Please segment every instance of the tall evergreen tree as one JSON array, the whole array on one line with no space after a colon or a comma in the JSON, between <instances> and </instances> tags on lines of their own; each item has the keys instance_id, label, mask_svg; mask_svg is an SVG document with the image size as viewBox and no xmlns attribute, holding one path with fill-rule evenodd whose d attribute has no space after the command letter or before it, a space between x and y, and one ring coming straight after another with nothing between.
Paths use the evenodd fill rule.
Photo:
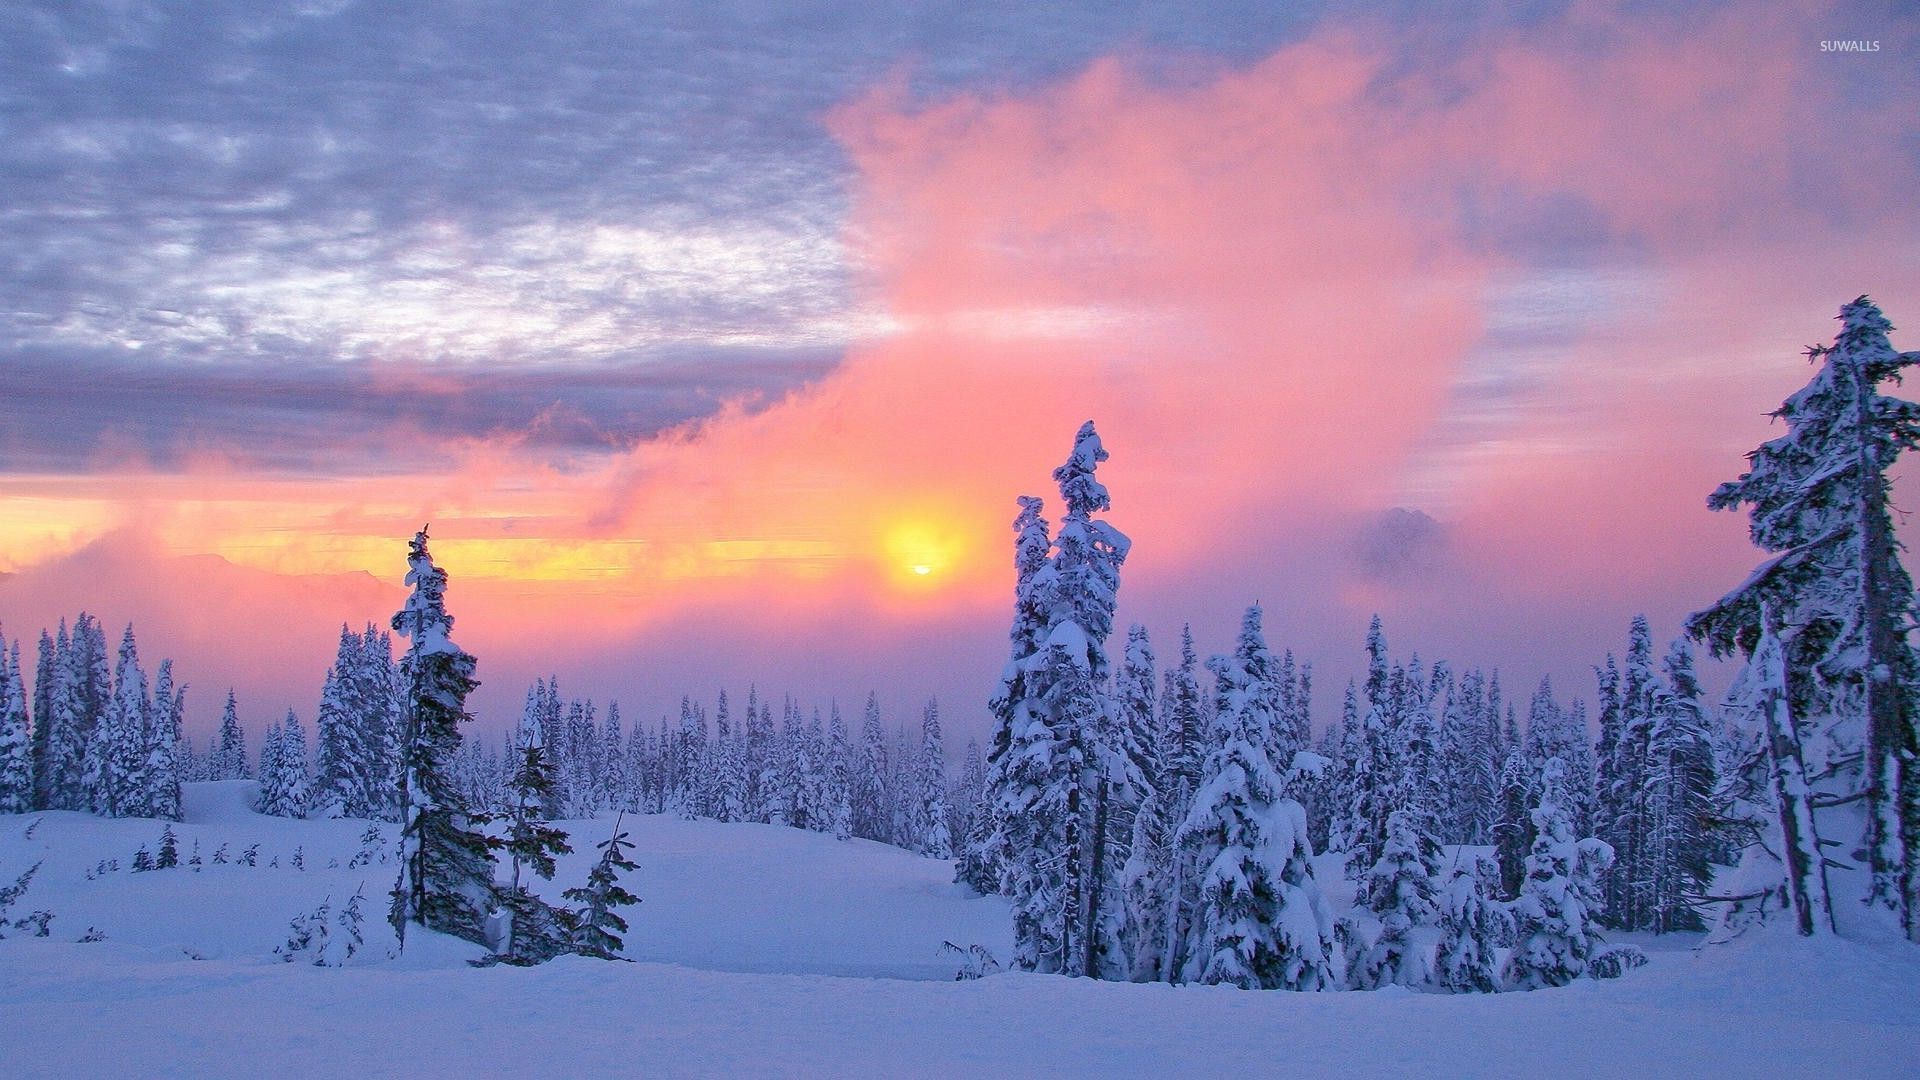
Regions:
<instances>
[{"instance_id":1,"label":"tall evergreen tree","mask_svg":"<svg viewBox=\"0 0 1920 1080\"><path fill-rule=\"evenodd\" d=\"M144 735L146 762L144 772L147 787L144 800L149 816L180 821L183 813L182 794L183 766L179 759L179 749L186 745L183 728L185 685L175 686L171 659L160 663Z\"/></svg>"},{"instance_id":2,"label":"tall evergreen tree","mask_svg":"<svg viewBox=\"0 0 1920 1080\"><path fill-rule=\"evenodd\" d=\"M0 637L0 814L16 814L28 812L34 807L33 742L29 724L27 696L21 670L18 642L7 652L4 639Z\"/></svg>"},{"instance_id":3,"label":"tall evergreen tree","mask_svg":"<svg viewBox=\"0 0 1920 1080\"><path fill-rule=\"evenodd\" d=\"M1193 883L1194 900L1182 934L1185 939L1183 977L1186 981L1229 984L1247 988L1314 990L1331 988L1332 918L1313 875L1304 810L1282 794L1282 778L1271 759L1273 704L1266 699L1253 643L1245 632L1234 657L1215 657L1208 665L1217 677L1212 744L1192 806L1176 837L1181 881Z\"/></svg>"},{"instance_id":4,"label":"tall evergreen tree","mask_svg":"<svg viewBox=\"0 0 1920 1080\"><path fill-rule=\"evenodd\" d=\"M492 853L500 843L477 829L485 819L470 812L451 780L451 764L462 740L459 724L468 719L464 699L478 684L472 675L477 661L449 638L453 622L443 600L448 575L432 563L425 527L410 542L406 583L412 591L404 606L392 619L392 628L410 641L402 668L408 688L402 746L401 802L404 807L401 873L393 895L392 920L404 946L406 924L414 923L475 942L485 942L485 919L495 906Z\"/></svg>"},{"instance_id":5,"label":"tall evergreen tree","mask_svg":"<svg viewBox=\"0 0 1920 1080\"><path fill-rule=\"evenodd\" d=\"M43 627L38 643L37 662L30 721L32 729L31 768L34 785L32 805L36 809L52 808L53 769L57 767L57 760L50 756L50 734L53 728L54 710L53 705L57 666L61 661L53 639ZM63 646L66 638L65 624L61 622L61 639Z\"/></svg>"},{"instance_id":6,"label":"tall evergreen tree","mask_svg":"<svg viewBox=\"0 0 1920 1080\"><path fill-rule=\"evenodd\" d=\"M1707 503L1714 509L1749 507L1751 540L1776 555L1738 588L1688 620L1688 632L1719 656L1738 650L1753 655L1767 629L1763 608L1771 607L1780 628L1791 716L1833 718L1818 735L1815 783L1830 769L1842 786L1865 795L1871 899L1897 911L1910 938L1920 942L1920 771L1915 699L1920 687L1920 666L1906 635L1915 618L1914 585L1901 562L1889 510L1889 472L1902 452L1920 444L1920 405L1880 392L1920 358L1920 353L1894 351L1887 337L1893 326L1869 299L1863 295L1840 309L1841 329L1832 345L1808 348L1808 359L1819 366L1812 379L1774 413L1788 431L1749 453L1749 471L1714 490Z\"/></svg>"},{"instance_id":7,"label":"tall evergreen tree","mask_svg":"<svg viewBox=\"0 0 1920 1080\"><path fill-rule=\"evenodd\" d=\"M852 832L855 836L882 842L890 842L890 816L886 789L887 753L884 729L877 695L870 692L864 708L861 747L855 759L853 782ZM968 857L984 856L984 852L973 852Z\"/></svg>"},{"instance_id":8,"label":"tall evergreen tree","mask_svg":"<svg viewBox=\"0 0 1920 1080\"><path fill-rule=\"evenodd\" d=\"M1414 810L1399 810L1390 815L1387 841L1381 857L1370 870L1358 900L1378 918L1381 930L1356 971L1350 972L1350 980L1357 989L1375 989L1392 984L1420 988L1436 978L1433 936L1421 930L1439 922L1440 909L1436 886L1441 858L1439 845L1427 831L1428 817Z\"/></svg>"},{"instance_id":9,"label":"tall evergreen tree","mask_svg":"<svg viewBox=\"0 0 1920 1080\"><path fill-rule=\"evenodd\" d=\"M1009 666L995 709L1010 718L1006 771L996 791L996 811L1009 828L1009 855L1019 863L1011 872L1016 934L1015 962L1024 969L1090 974L1095 957L1090 926L1099 916L1090 911L1088 818L1098 761L1091 741L1105 708L1102 692L1110 670L1104 643L1111 630L1121 567L1130 543L1124 534L1093 515L1110 507L1108 491L1094 476L1098 465L1108 457L1091 421L1080 428L1069 460L1054 472L1066 509L1051 561L1028 581L1031 596L1047 614L1044 633L1033 652Z\"/></svg>"},{"instance_id":10,"label":"tall evergreen tree","mask_svg":"<svg viewBox=\"0 0 1920 1080\"><path fill-rule=\"evenodd\" d=\"M830 705L830 715L822 776L822 799L824 831L830 831L838 839L844 840L852 837L853 806L852 802L853 782L852 768L854 752L850 744L846 724L837 704Z\"/></svg>"},{"instance_id":11,"label":"tall evergreen tree","mask_svg":"<svg viewBox=\"0 0 1920 1080\"><path fill-rule=\"evenodd\" d=\"M1643 872L1648 879L1648 927L1656 932L1701 929L1702 923L1694 906L1712 881L1712 799L1716 784L1711 738L1700 701L1701 691L1695 674L1692 651L1684 638L1674 641L1664 661L1666 685L1655 690L1653 726L1649 734L1647 769L1647 832L1642 842Z\"/></svg>"},{"instance_id":12,"label":"tall evergreen tree","mask_svg":"<svg viewBox=\"0 0 1920 1080\"><path fill-rule=\"evenodd\" d=\"M943 744L937 701L929 700L923 712L921 745L915 769L914 797L910 811L911 842L915 851L934 858L949 858L952 854L952 843L947 816L947 786Z\"/></svg>"},{"instance_id":13,"label":"tall evergreen tree","mask_svg":"<svg viewBox=\"0 0 1920 1080\"><path fill-rule=\"evenodd\" d=\"M212 780L229 780L249 778L251 771L245 745L244 731L238 720L235 700L231 688L223 715L212 763Z\"/></svg>"},{"instance_id":14,"label":"tall evergreen tree","mask_svg":"<svg viewBox=\"0 0 1920 1080\"><path fill-rule=\"evenodd\" d=\"M112 697L88 745L86 772L93 812L107 817L145 815L145 797L147 793L145 731L150 704L149 689L144 671L140 667L133 630L130 624L123 635L115 668Z\"/></svg>"},{"instance_id":15,"label":"tall evergreen tree","mask_svg":"<svg viewBox=\"0 0 1920 1080\"><path fill-rule=\"evenodd\" d=\"M1544 773L1540 805L1532 812L1536 837L1527 860L1526 880L1513 908L1517 940L1504 973L1508 986L1519 989L1564 985L1585 973L1599 940L1594 908L1601 890L1597 878L1612 859L1611 849L1598 839L1574 840L1571 817L1559 804L1564 792L1564 766L1551 758Z\"/></svg>"},{"instance_id":16,"label":"tall evergreen tree","mask_svg":"<svg viewBox=\"0 0 1920 1080\"><path fill-rule=\"evenodd\" d=\"M1015 786L1027 766L1013 759L1015 728L1026 720L1030 658L1038 652L1048 626L1047 595L1053 578L1048 559L1052 544L1048 522L1042 517L1043 499L1025 495L1017 497L1018 512L1011 526L1015 534L1014 561L1015 581L1013 618L1009 634L1010 655L989 705L995 721L986 763L988 795L984 805L989 827L979 831L978 844L963 852L955 873L973 882L994 881L998 890L1014 896L1022 868L1012 863L1013 847L1026 836L1026 824L1005 817L1009 803L1019 797Z\"/></svg>"}]
</instances>

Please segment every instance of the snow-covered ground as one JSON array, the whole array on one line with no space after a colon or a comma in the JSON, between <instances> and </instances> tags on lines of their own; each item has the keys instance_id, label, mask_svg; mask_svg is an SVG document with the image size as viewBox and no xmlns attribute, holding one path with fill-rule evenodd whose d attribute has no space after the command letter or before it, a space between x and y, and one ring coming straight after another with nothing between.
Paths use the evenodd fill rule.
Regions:
<instances>
[{"instance_id":1,"label":"snow-covered ground","mask_svg":"<svg viewBox=\"0 0 1920 1080\"><path fill-rule=\"evenodd\" d=\"M416 933L403 959L386 961L383 913L392 864L350 868L364 822L263 819L246 810L246 784L191 786L180 856L259 843L258 865L128 873L134 849L155 846L161 824L56 813L0 818L0 885L37 860L44 865L11 915L51 909L51 936L0 941L0 1077L224 1075L470 1076L693 1075L764 1076L1263 1075L1608 1076L1912 1076L1920 1066L1920 952L1862 919L1853 939L1812 943L1774 932L1698 952L1680 937L1645 942L1653 962L1617 981L1494 996L1437 996L1399 992L1308 994L1106 984L1012 973L958 983L940 942L978 943L1005 957L1009 934L1004 904L948 885L949 866L882 846L775 828L651 817L627 820L639 860L627 965L569 958L533 969L467 967L472 946ZM276 961L290 918L331 896L337 904L363 883L371 914L368 964L332 969ZM563 883L584 875L585 853L561 865ZM612 824L581 823L583 851ZM87 872L109 857L122 868L89 881ZM75 943L90 926L106 940Z\"/></svg>"}]
</instances>

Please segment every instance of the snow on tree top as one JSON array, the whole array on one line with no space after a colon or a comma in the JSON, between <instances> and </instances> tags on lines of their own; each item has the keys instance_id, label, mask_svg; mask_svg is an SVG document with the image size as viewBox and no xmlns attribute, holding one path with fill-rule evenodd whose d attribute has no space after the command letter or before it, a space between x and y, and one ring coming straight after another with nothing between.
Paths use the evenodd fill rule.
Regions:
<instances>
[{"instance_id":1,"label":"snow on tree top","mask_svg":"<svg viewBox=\"0 0 1920 1080\"><path fill-rule=\"evenodd\" d=\"M1110 509L1109 492L1093 477L1098 465L1109 457L1100 440L1093 421L1089 419L1078 431L1073 449L1068 460L1053 472L1052 477L1059 485L1069 516L1083 518L1094 512Z\"/></svg>"},{"instance_id":2,"label":"snow on tree top","mask_svg":"<svg viewBox=\"0 0 1920 1080\"><path fill-rule=\"evenodd\" d=\"M428 532L424 526L410 542L408 560L409 569L404 582L413 589L401 611L394 615L391 623L393 630L412 640L412 651L419 655L454 654L463 652L448 636L454 619L445 609L444 596L447 574L433 563L427 548Z\"/></svg>"}]
</instances>

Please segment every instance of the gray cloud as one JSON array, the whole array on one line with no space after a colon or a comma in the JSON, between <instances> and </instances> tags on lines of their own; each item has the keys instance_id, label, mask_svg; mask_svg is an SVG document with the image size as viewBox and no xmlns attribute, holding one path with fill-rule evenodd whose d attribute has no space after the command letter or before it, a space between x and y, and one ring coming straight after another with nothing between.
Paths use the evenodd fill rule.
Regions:
<instances>
[{"instance_id":1,"label":"gray cloud","mask_svg":"<svg viewBox=\"0 0 1920 1080\"><path fill-rule=\"evenodd\" d=\"M1355 566L1365 578L1378 583L1399 586L1413 586L1432 582L1433 576L1444 568L1448 557L1449 539L1444 526L1421 510L1396 506L1381 513L1360 529L1354 540L1353 555Z\"/></svg>"},{"instance_id":2,"label":"gray cloud","mask_svg":"<svg viewBox=\"0 0 1920 1080\"><path fill-rule=\"evenodd\" d=\"M704 3L386 4L325 0L289 5L105 1L6 5L0 18L0 306L0 391L32 401L38 410L0 436L8 468L67 469L114 432L163 465L204 439L334 432L336 445L395 415L469 432L520 426L543 414L560 441L620 440L698 415L731 394L773 395L821 372L862 332L843 251L845 159L819 122L824 111L901 70L915 93L1053 79L1115 48L1154 51L1167 79L1258 55L1300 27L1300 17L1261 3L1150 6L1121 14L1102 2L1048 6ZM369 372L391 364L457 364L469 384L457 400L399 400L371 387ZM314 441L301 437L261 451L294 468Z\"/></svg>"}]
</instances>

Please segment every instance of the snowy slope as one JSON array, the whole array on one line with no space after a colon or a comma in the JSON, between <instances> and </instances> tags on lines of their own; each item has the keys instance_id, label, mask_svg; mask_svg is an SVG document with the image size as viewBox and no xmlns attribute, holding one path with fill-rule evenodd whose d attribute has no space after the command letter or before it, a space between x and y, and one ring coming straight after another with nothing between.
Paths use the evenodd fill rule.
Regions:
<instances>
[{"instance_id":1,"label":"snowy slope","mask_svg":"<svg viewBox=\"0 0 1920 1080\"><path fill-rule=\"evenodd\" d=\"M347 870L365 823L262 819L245 810L245 784L192 789L182 847L260 842L281 868L208 867L85 879L88 867L156 839L160 824L64 814L0 817L0 875L45 858L41 875L13 913L52 908L52 937L0 941L0 1077L335 1075L372 1076L757 1076L1262 1075L1609 1076L1913 1076L1920 1033L1920 951L1895 940L1810 942L1768 933L1697 953L1682 938L1661 939L1648 966L1618 981L1495 996L1436 996L1401 992L1297 994L1107 984L1013 973L957 984L938 948L943 937L1006 951L1005 907L947 886L948 865L877 846L775 828L644 818L626 822L640 846L630 965L567 958L536 969L466 967L471 946L416 933L404 960L331 970L272 961L291 914L366 882L369 898L386 886L392 865ZM107 932L106 942L75 944L89 924ZM286 866L295 845L305 848L307 871ZM611 821L581 826L603 836ZM580 854L560 874L578 876Z\"/></svg>"}]
</instances>

